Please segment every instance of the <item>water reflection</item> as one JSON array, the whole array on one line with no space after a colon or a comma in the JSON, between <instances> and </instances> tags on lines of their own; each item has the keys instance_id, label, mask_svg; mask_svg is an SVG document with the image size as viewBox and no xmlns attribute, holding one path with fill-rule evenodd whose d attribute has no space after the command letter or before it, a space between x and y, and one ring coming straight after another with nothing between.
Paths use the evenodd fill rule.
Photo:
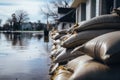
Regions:
<instances>
[{"instance_id":1,"label":"water reflection","mask_svg":"<svg viewBox=\"0 0 120 80\"><path fill-rule=\"evenodd\" d=\"M48 71L49 67L48 65L50 62L48 55L49 53L51 44L48 42L45 43L44 40L43 34L39 33L0 33L0 65L0 80L11 80L9 79L16 80L14 79L18 78L18 80L33 80L34 77L34 80L48 80Z\"/></svg>"},{"instance_id":2,"label":"water reflection","mask_svg":"<svg viewBox=\"0 0 120 80\"><path fill-rule=\"evenodd\" d=\"M27 41L32 38L33 38L33 37L38 39L39 41L41 39L43 35L42 34L28 33L4 33L5 36L7 41L12 41L12 45L14 46L17 45L22 46L26 44L27 43L28 45L28 42Z\"/></svg>"}]
</instances>

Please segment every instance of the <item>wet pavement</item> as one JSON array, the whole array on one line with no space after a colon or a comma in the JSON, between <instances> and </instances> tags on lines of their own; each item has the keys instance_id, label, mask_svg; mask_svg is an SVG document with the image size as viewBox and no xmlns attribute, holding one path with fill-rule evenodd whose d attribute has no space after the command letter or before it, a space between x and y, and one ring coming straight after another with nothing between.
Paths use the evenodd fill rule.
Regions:
<instances>
[{"instance_id":1,"label":"wet pavement","mask_svg":"<svg viewBox=\"0 0 120 80\"><path fill-rule=\"evenodd\" d=\"M48 74L50 62L49 55L48 57L50 50L51 44L48 42L44 42L44 38L43 34L39 33L0 33L0 80L49 80L49 76Z\"/></svg>"}]
</instances>

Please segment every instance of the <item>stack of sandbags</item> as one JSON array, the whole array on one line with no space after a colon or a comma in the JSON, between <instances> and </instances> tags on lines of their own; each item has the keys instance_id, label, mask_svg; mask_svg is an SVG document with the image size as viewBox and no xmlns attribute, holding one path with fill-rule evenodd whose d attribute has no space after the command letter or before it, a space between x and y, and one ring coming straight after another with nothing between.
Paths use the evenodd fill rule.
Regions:
<instances>
[{"instance_id":1,"label":"stack of sandbags","mask_svg":"<svg viewBox=\"0 0 120 80\"><path fill-rule=\"evenodd\" d=\"M90 56L84 55L82 56L81 56L78 58L71 61L67 64L67 67L69 67L73 69L74 73L70 76L68 80L98 80L98 74L100 77L104 75L101 75L109 70L109 67L108 66L101 63L97 62L92 58ZM77 60L79 62L74 62Z\"/></svg>"},{"instance_id":2,"label":"stack of sandbags","mask_svg":"<svg viewBox=\"0 0 120 80\"><path fill-rule=\"evenodd\" d=\"M61 31L57 31L55 34L55 31L51 31L50 33L52 40L53 45L51 50L50 57L53 63L51 65L49 72L50 76L51 74L52 76L51 75L52 79L56 80L60 80L58 79L63 80L67 80L67 78L69 78L72 73L70 72L72 71L68 71L68 69L59 68L60 66L66 64L67 62L68 61L76 57L78 57L78 55L81 55L77 53L73 55L71 54L70 56L69 53L74 49L67 49L63 47L62 48L60 44L72 35L73 34L68 34L71 33L67 31L69 30L63 30ZM63 76L64 75L66 76Z\"/></svg>"},{"instance_id":3,"label":"stack of sandbags","mask_svg":"<svg viewBox=\"0 0 120 80\"><path fill-rule=\"evenodd\" d=\"M52 43L53 43L50 56L52 59L53 61L53 57L54 58L58 55L63 51L67 48L64 48L59 45L65 40L68 38L70 38L68 37L72 35L67 33L69 31L65 30L60 30L62 31L57 31L55 34L55 31L51 31L50 34L52 34L51 39L52 37Z\"/></svg>"},{"instance_id":4,"label":"stack of sandbags","mask_svg":"<svg viewBox=\"0 0 120 80\"><path fill-rule=\"evenodd\" d=\"M107 64L120 64L120 58L119 60L120 55L119 51L120 53L120 31L113 31L115 32L108 33L95 38L89 41L82 45L82 48L81 46L78 48L74 50L79 51L80 51L92 57L97 60Z\"/></svg>"},{"instance_id":5,"label":"stack of sandbags","mask_svg":"<svg viewBox=\"0 0 120 80\"><path fill-rule=\"evenodd\" d=\"M111 70L111 64L120 64L118 59L119 55L120 54L113 54L115 53L119 53L116 51L119 51L120 44L116 45L117 42L119 42L119 38L116 38L120 36L120 35L116 35L120 33L119 31L120 27L120 16L111 14L109 15L105 15L97 17L94 18L89 21L86 21L82 23L78 26L77 27L73 27L70 29L69 29L67 34L65 35L60 36L62 37L57 38L57 40L60 40L59 48L55 49L54 53L52 55L52 60L55 65L59 63L58 68L60 65L64 65L64 67L68 69L73 70L73 73L68 77L64 79L66 80L99 80L103 78L105 78L109 79L108 76L108 72L112 70L113 68ZM59 78L64 76L66 77L64 73L58 74L60 75L55 75L55 72L54 74L54 79L52 80L62 80L65 78ZM105 74L107 76L100 77L101 74ZM106 55L106 53L110 53L110 55ZM111 38L113 35L111 34L114 34L114 36L115 37ZM57 71L55 68L53 72ZM112 39L112 41L109 41L109 39ZM106 50L109 48L110 48L110 50ZM111 46L109 46L110 44L111 42ZM117 76L118 77L117 80L120 78ZM57 70L59 72L59 69ZM99 77L99 79L96 78ZM54 37L53 39L55 40ZM110 56L113 55L112 57ZM109 75L111 75L110 73ZM115 50L116 49L118 50Z\"/></svg>"},{"instance_id":6,"label":"stack of sandbags","mask_svg":"<svg viewBox=\"0 0 120 80\"><path fill-rule=\"evenodd\" d=\"M62 47L69 48L75 47L84 43L96 37L109 32L115 31L120 29L120 16L118 15L112 14L108 14L110 15L104 15L97 17L94 18L88 21L85 21L78 26L79 27L74 28L74 32L75 31L78 33L76 34L75 34L70 37L64 41L61 45Z\"/></svg>"},{"instance_id":7,"label":"stack of sandbags","mask_svg":"<svg viewBox=\"0 0 120 80\"><path fill-rule=\"evenodd\" d=\"M87 42L86 43L74 50L72 54L74 54L74 51L76 50L81 51L86 55L81 56L78 58L71 61L67 64L67 67L73 69L74 73L72 75L68 80L111 80L115 79L116 80L120 80L120 75L119 77L120 71L119 67L120 65L120 58L119 60L120 54L119 55L120 49L120 31L116 31L114 32L108 33L95 38ZM76 65L78 67L75 67ZM74 64L75 66L73 66Z\"/></svg>"},{"instance_id":8,"label":"stack of sandbags","mask_svg":"<svg viewBox=\"0 0 120 80\"><path fill-rule=\"evenodd\" d=\"M64 76L66 80L111 80L115 79L116 80L120 80L119 73L120 75L120 68L119 70L120 62L120 58L119 60L120 54L119 56L120 48L120 31L116 31L114 32L108 33L95 38L87 42L78 48L74 50L78 50L81 51L85 54L81 56L72 60L67 63L66 68L73 72L71 75L72 76L65 76L67 75L62 73L58 75L55 76L58 77L53 79L55 80L60 80L64 79ZM73 52L72 55L74 52L73 50Z\"/></svg>"},{"instance_id":9,"label":"stack of sandbags","mask_svg":"<svg viewBox=\"0 0 120 80\"><path fill-rule=\"evenodd\" d=\"M89 21L87 21L83 22L80 26L74 28L73 30L78 32L79 33L68 35L71 36L66 38L68 39L61 38L65 40L63 42L61 39L61 47L67 48L66 49L66 50L64 49L59 55L55 56L54 62L57 63L63 62L64 61L68 61L77 57L83 54L81 53L83 52L78 51L80 52L75 52L76 54L74 55L69 53L76 47L79 46L92 39L96 37L110 32L117 31L120 27L119 28L120 22L120 17L117 15L109 14L111 15L105 15L94 18ZM111 25L111 23L115 25L113 28L113 26L109 26L109 22ZM113 20L114 18L114 22Z\"/></svg>"},{"instance_id":10,"label":"stack of sandbags","mask_svg":"<svg viewBox=\"0 0 120 80\"><path fill-rule=\"evenodd\" d=\"M50 30L50 37L51 35L53 45L52 46L50 56L51 60L54 61L57 56L62 52L65 50L67 49L62 47L61 48L60 43L69 37L69 34L67 32L69 31L65 30L61 30L61 31L56 30L52 30L51 32ZM49 73L50 72L49 74L54 74L54 72L55 72L59 65L59 63L55 62L57 63L52 63L50 69ZM62 64L62 63L61 62L61 64Z\"/></svg>"},{"instance_id":11,"label":"stack of sandbags","mask_svg":"<svg viewBox=\"0 0 120 80\"><path fill-rule=\"evenodd\" d=\"M52 31L50 31L50 35L52 39L52 43L54 44L52 45L52 49L51 49L53 52L50 53L54 53L55 51L53 51L59 49L61 46L60 45L62 40L64 40L67 36L65 36L67 34L67 30L61 30L62 31L54 30L54 29ZM64 36L64 37L63 36ZM63 37L63 38L62 37Z\"/></svg>"}]
</instances>

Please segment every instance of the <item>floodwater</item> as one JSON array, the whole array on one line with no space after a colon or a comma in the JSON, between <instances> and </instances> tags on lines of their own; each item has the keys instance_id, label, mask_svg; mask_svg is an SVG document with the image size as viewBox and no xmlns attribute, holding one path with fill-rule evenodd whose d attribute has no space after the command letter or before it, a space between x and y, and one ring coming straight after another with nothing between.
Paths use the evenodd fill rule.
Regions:
<instances>
[{"instance_id":1,"label":"floodwater","mask_svg":"<svg viewBox=\"0 0 120 80\"><path fill-rule=\"evenodd\" d=\"M49 55L51 44L47 41L48 40L44 41L44 37L42 33L0 33L0 80L49 80L49 74L48 76L49 71L49 67L50 63Z\"/></svg>"}]
</instances>

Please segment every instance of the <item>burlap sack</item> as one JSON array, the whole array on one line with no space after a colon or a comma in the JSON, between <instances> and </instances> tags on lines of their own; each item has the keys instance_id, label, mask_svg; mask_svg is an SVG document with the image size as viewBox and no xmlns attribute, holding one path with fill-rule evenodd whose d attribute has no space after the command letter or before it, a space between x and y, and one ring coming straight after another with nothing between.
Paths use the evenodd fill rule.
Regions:
<instances>
[{"instance_id":1,"label":"burlap sack","mask_svg":"<svg viewBox=\"0 0 120 80\"><path fill-rule=\"evenodd\" d=\"M67 29L64 29L57 32L60 34L67 34L68 30Z\"/></svg>"},{"instance_id":2,"label":"burlap sack","mask_svg":"<svg viewBox=\"0 0 120 80\"><path fill-rule=\"evenodd\" d=\"M58 44L59 46L61 42L60 39L56 39L58 40L52 40L53 45L54 44Z\"/></svg>"},{"instance_id":3,"label":"burlap sack","mask_svg":"<svg viewBox=\"0 0 120 80\"><path fill-rule=\"evenodd\" d=\"M51 80L69 80L69 79L72 74L72 72L68 71L69 70L59 69L53 77L53 79Z\"/></svg>"},{"instance_id":4,"label":"burlap sack","mask_svg":"<svg viewBox=\"0 0 120 80\"><path fill-rule=\"evenodd\" d=\"M115 30L90 30L88 31L83 31L77 34L74 34L72 35L62 43L61 44L62 47L69 48L73 48L77 46L81 45L86 42L96 37L106 33L114 31Z\"/></svg>"},{"instance_id":5,"label":"burlap sack","mask_svg":"<svg viewBox=\"0 0 120 80\"><path fill-rule=\"evenodd\" d=\"M71 36L71 34L67 34L63 36L59 39L62 41L66 40L67 39Z\"/></svg>"},{"instance_id":6,"label":"burlap sack","mask_svg":"<svg viewBox=\"0 0 120 80\"><path fill-rule=\"evenodd\" d=\"M84 56L81 56L68 62L66 66L66 67L71 69L71 71L72 69L74 73L72 75L69 79L70 80L120 80L120 75L119 77L120 72L120 68L119 70L120 65L119 64L117 65L108 66L99 62L95 60L91 57L87 55L82 55Z\"/></svg>"},{"instance_id":7,"label":"burlap sack","mask_svg":"<svg viewBox=\"0 0 120 80\"><path fill-rule=\"evenodd\" d=\"M61 47L59 48L53 53L53 50L52 53L54 54L51 54L51 57L55 57L54 58L60 54L61 52L65 50L65 48Z\"/></svg>"},{"instance_id":8,"label":"burlap sack","mask_svg":"<svg viewBox=\"0 0 120 80\"><path fill-rule=\"evenodd\" d=\"M87 55L82 55L68 62L66 66L68 67L66 68L69 68L73 70L74 72L76 70L79 64L79 63L83 62L81 63L88 61L88 60L92 60L93 58Z\"/></svg>"},{"instance_id":9,"label":"burlap sack","mask_svg":"<svg viewBox=\"0 0 120 80\"><path fill-rule=\"evenodd\" d=\"M56 40L61 38L61 37L65 35L66 34L57 34L53 36L52 39Z\"/></svg>"},{"instance_id":10,"label":"burlap sack","mask_svg":"<svg viewBox=\"0 0 120 80\"><path fill-rule=\"evenodd\" d=\"M89 60L85 62L84 63L81 59L81 61L79 61L79 64L73 74L70 78L69 80L99 80L99 78L105 76L102 74L105 74L109 69L109 67L105 65L100 63L93 60ZM108 80L107 78L106 80Z\"/></svg>"},{"instance_id":11,"label":"burlap sack","mask_svg":"<svg viewBox=\"0 0 120 80\"><path fill-rule=\"evenodd\" d=\"M74 31L81 32L79 31L88 30L93 30L106 29L120 29L120 16L118 15L112 14L108 14L106 15L102 15L91 19L80 24L80 26L75 28Z\"/></svg>"},{"instance_id":12,"label":"burlap sack","mask_svg":"<svg viewBox=\"0 0 120 80\"><path fill-rule=\"evenodd\" d=\"M67 49L63 50L58 56L57 55L54 61L56 63L58 63L68 61L75 58L80 56L84 54L83 53L79 51L75 51L77 52L73 54L69 53L74 49Z\"/></svg>"},{"instance_id":13,"label":"burlap sack","mask_svg":"<svg viewBox=\"0 0 120 80\"><path fill-rule=\"evenodd\" d=\"M83 46L79 48L79 50L98 60L108 64L120 64L120 58L119 60L120 56L120 31L116 31L114 32L108 33L95 38L87 42L88 43L83 44Z\"/></svg>"}]
</instances>

